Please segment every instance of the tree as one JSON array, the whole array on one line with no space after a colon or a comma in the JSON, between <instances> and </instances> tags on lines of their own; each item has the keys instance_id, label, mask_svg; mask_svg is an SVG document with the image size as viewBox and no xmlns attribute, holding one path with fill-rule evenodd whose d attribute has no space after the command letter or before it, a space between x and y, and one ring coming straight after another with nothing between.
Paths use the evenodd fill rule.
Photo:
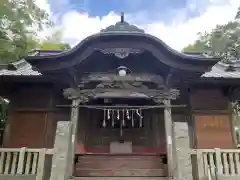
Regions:
<instances>
[{"instance_id":1,"label":"tree","mask_svg":"<svg viewBox=\"0 0 240 180\"><path fill-rule=\"evenodd\" d=\"M40 50L64 50L62 51L66 50L69 50L71 48L69 44L65 43L57 43L49 42L46 41L40 44Z\"/></svg>"},{"instance_id":2,"label":"tree","mask_svg":"<svg viewBox=\"0 0 240 180\"><path fill-rule=\"evenodd\" d=\"M71 48L69 44L63 42L62 38L63 36L63 30L61 29L57 29L53 31L53 33L40 43L40 46L39 44L41 50L67 50Z\"/></svg>"},{"instance_id":3,"label":"tree","mask_svg":"<svg viewBox=\"0 0 240 180\"><path fill-rule=\"evenodd\" d=\"M240 7L237 14L235 20L230 22L225 25L219 25L210 32L199 33L199 36L197 40L191 45L189 45L182 50L185 52L199 52L206 53L212 56L222 57L224 61L228 61L234 59L240 59L240 24L238 20L239 20L240 16Z\"/></svg>"},{"instance_id":4,"label":"tree","mask_svg":"<svg viewBox=\"0 0 240 180\"><path fill-rule=\"evenodd\" d=\"M235 17L235 19L240 19L240 5L237 12L237 13Z\"/></svg>"},{"instance_id":5,"label":"tree","mask_svg":"<svg viewBox=\"0 0 240 180\"><path fill-rule=\"evenodd\" d=\"M45 11L41 9L35 4L34 0L1 0L0 7L0 63L3 63L17 60L22 57L26 55L28 51L36 47L37 43L35 38L37 33L43 29L43 27L47 27L53 24L49 19L48 15Z\"/></svg>"},{"instance_id":6,"label":"tree","mask_svg":"<svg viewBox=\"0 0 240 180\"><path fill-rule=\"evenodd\" d=\"M240 60L240 6L234 20L235 21L230 22L225 25L219 25L214 29L211 32L199 33L199 37L193 44L188 46L183 49L184 52L200 52L209 54L213 56L217 56L222 57L225 62L229 62L229 60ZM240 105L239 101L235 102L232 102L233 120L233 124L235 133L233 135L236 142L240 145L239 139L240 131Z\"/></svg>"}]
</instances>

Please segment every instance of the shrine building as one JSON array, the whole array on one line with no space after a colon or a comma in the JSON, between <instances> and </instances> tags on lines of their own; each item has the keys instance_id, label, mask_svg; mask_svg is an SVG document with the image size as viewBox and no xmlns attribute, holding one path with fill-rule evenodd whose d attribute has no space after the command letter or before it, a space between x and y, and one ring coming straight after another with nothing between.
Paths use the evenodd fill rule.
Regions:
<instances>
[{"instance_id":1,"label":"shrine building","mask_svg":"<svg viewBox=\"0 0 240 180\"><path fill-rule=\"evenodd\" d=\"M166 180L170 179L199 180L210 176L219 177L231 177L235 180L240 179L240 152L237 148L236 134L232 124L232 112L231 103L240 100L240 69L239 62L223 63L220 58L211 57L198 53L181 53L174 50L161 40L126 22L122 16L121 21L86 38L73 48L67 51L45 50L37 50L32 52L25 58L14 63L4 65L0 65L0 96L9 100L8 115L3 138L0 161L0 178L21 176L39 180L66 180L70 178L96 180L93 178L100 177L111 178L118 177L131 179L135 177Z\"/></svg>"}]
</instances>

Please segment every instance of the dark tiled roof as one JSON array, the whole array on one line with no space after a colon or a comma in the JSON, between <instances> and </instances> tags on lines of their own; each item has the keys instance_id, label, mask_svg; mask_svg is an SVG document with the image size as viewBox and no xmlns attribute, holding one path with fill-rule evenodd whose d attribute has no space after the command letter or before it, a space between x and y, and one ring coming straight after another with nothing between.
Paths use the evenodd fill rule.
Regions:
<instances>
[{"instance_id":1,"label":"dark tiled roof","mask_svg":"<svg viewBox=\"0 0 240 180\"><path fill-rule=\"evenodd\" d=\"M10 67L9 65L4 68L3 66L1 67L0 68L3 68L1 69L0 70L0 76L37 76L42 74L37 71L33 70L31 65L24 60L21 60L17 62L11 64L11 66ZM11 70L10 68L11 67Z\"/></svg>"},{"instance_id":2,"label":"dark tiled roof","mask_svg":"<svg viewBox=\"0 0 240 180\"><path fill-rule=\"evenodd\" d=\"M24 60L21 60L10 64L4 65L0 65L0 76L37 76L41 75L41 73L37 71L32 69L32 67L29 63ZM55 55L60 53L64 51L58 50L34 50L30 52L28 56L44 56Z\"/></svg>"},{"instance_id":3,"label":"dark tiled roof","mask_svg":"<svg viewBox=\"0 0 240 180\"><path fill-rule=\"evenodd\" d=\"M34 50L28 53L30 54L27 56L46 56L59 54L63 52L62 50Z\"/></svg>"},{"instance_id":4,"label":"dark tiled roof","mask_svg":"<svg viewBox=\"0 0 240 180\"><path fill-rule=\"evenodd\" d=\"M229 64L228 64L220 62L216 64L216 65L212 67L211 71L207 72L204 75L203 73L203 77L207 77L212 78L210 77L217 78L240 78L240 62L238 61L233 61Z\"/></svg>"}]
</instances>

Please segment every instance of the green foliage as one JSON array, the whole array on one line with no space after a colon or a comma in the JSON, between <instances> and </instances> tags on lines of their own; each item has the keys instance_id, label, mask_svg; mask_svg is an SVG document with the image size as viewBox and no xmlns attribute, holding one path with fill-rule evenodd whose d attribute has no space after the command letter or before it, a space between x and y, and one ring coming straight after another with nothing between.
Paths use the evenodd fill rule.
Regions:
<instances>
[{"instance_id":1,"label":"green foliage","mask_svg":"<svg viewBox=\"0 0 240 180\"><path fill-rule=\"evenodd\" d=\"M60 29L55 30L50 36L49 36L43 41L38 45L41 47L38 47L42 50L67 50L71 48L69 44L62 42L63 31Z\"/></svg>"},{"instance_id":2,"label":"green foliage","mask_svg":"<svg viewBox=\"0 0 240 180\"><path fill-rule=\"evenodd\" d=\"M1 0L0 7L0 63L3 63L16 60L26 55L27 52L37 46L36 40L35 39L36 33L43 29L45 27L52 25L48 15L45 11L39 8L34 2L34 0Z\"/></svg>"},{"instance_id":3,"label":"green foliage","mask_svg":"<svg viewBox=\"0 0 240 180\"><path fill-rule=\"evenodd\" d=\"M224 25L219 25L210 32L199 33L199 36L197 40L191 45L189 45L183 49L183 52L199 52L206 53L212 56L222 57L224 61L228 61L232 59L240 59L240 24L238 20L239 20L240 16L240 7L235 20Z\"/></svg>"},{"instance_id":4,"label":"green foliage","mask_svg":"<svg viewBox=\"0 0 240 180\"><path fill-rule=\"evenodd\" d=\"M69 50L71 48L69 44L61 43L55 43L48 41L46 41L40 44L40 50Z\"/></svg>"},{"instance_id":5,"label":"green foliage","mask_svg":"<svg viewBox=\"0 0 240 180\"><path fill-rule=\"evenodd\" d=\"M235 59L239 59L240 57L240 25L238 22L234 21L235 22L230 22L226 25L218 26L209 33L208 32L202 33L199 34L199 38L194 43L194 44L188 46L183 49L184 52L202 52L207 53L213 56L223 57L225 61L226 60Z\"/></svg>"}]
</instances>

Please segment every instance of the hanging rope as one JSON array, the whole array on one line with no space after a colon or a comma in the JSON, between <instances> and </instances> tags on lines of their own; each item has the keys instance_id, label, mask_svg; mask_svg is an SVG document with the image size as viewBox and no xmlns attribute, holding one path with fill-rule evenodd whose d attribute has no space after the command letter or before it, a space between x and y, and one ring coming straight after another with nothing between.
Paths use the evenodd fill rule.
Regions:
<instances>
[{"instance_id":1,"label":"hanging rope","mask_svg":"<svg viewBox=\"0 0 240 180\"><path fill-rule=\"evenodd\" d=\"M141 109L104 109L103 112L102 127L105 128L111 126L112 128L119 127L121 132L120 133L122 137L122 132L123 128L128 127L130 126L135 127L135 123L139 128L142 128L143 126L143 122L144 118L143 113ZM131 113L131 117L130 115Z\"/></svg>"}]
</instances>

